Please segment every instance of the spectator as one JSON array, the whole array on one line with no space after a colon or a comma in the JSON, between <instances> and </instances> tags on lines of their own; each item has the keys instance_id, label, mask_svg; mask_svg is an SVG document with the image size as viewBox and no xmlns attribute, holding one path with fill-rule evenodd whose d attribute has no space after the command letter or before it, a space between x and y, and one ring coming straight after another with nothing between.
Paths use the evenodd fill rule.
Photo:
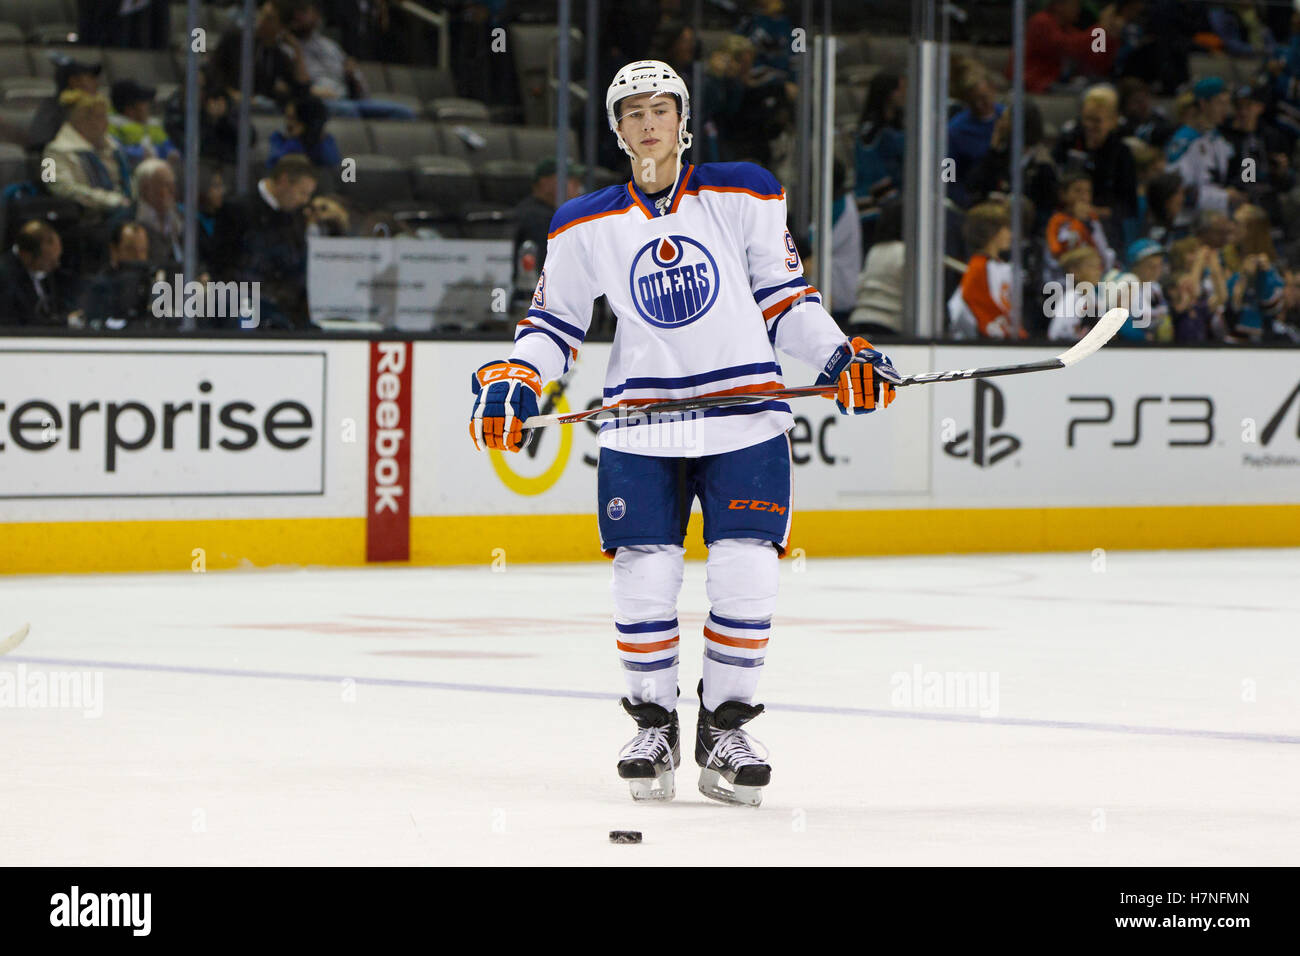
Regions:
<instances>
[{"instance_id":1,"label":"spectator","mask_svg":"<svg viewBox=\"0 0 1300 956\"><path fill-rule=\"evenodd\" d=\"M312 85L301 44L293 34L286 31L276 3L267 0L259 8L255 22L253 56L253 89L256 100L253 105L265 109L280 107L290 99L308 93ZM242 29L236 26L224 32L211 56L209 92L225 91L233 102L239 99Z\"/></svg>"},{"instance_id":2,"label":"spectator","mask_svg":"<svg viewBox=\"0 0 1300 956\"><path fill-rule=\"evenodd\" d=\"M54 195L73 200L92 215L102 215L127 207L131 201L129 160L117 141L108 135L108 101L103 95L86 93L76 90L65 90L60 99L66 111L67 118L57 135L45 148L44 156L54 162L54 180L48 186Z\"/></svg>"},{"instance_id":3,"label":"spectator","mask_svg":"<svg viewBox=\"0 0 1300 956\"><path fill-rule=\"evenodd\" d=\"M1080 12L1080 0L1049 0L1040 12L1030 17L1026 25L1024 78L1026 90L1032 93L1045 92L1056 83L1068 80L1076 72L1091 76L1109 75L1124 25L1113 3L1103 8L1095 25L1086 31L1075 28ZM1100 28L1104 33L1105 42L1098 43L1093 32ZM1008 63L1007 76L1011 76L1012 66Z\"/></svg>"},{"instance_id":4,"label":"spectator","mask_svg":"<svg viewBox=\"0 0 1300 956\"><path fill-rule=\"evenodd\" d=\"M213 262L216 221L225 198L226 188L224 175L220 164L203 159L199 168L198 213L196 218L197 228L197 249L200 262L206 264ZM183 214L183 203L180 208Z\"/></svg>"},{"instance_id":5,"label":"spectator","mask_svg":"<svg viewBox=\"0 0 1300 956\"><path fill-rule=\"evenodd\" d=\"M1242 86L1236 93L1232 117L1220 127L1220 131L1232 150L1228 168L1250 202L1264 207L1273 221L1282 222L1283 214L1279 194L1290 191L1296 182L1288 160L1289 147L1285 136L1270 124L1260 122L1270 97L1267 86Z\"/></svg>"},{"instance_id":6,"label":"spectator","mask_svg":"<svg viewBox=\"0 0 1300 956\"><path fill-rule=\"evenodd\" d=\"M958 288L948 302L950 331L954 338L971 338L975 337L999 339L1026 338L1025 330L1015 327L1011 319L1012 269L1005 257L1011 243L1010 210L1004 203L984 203L969 209L963 227L963 235L968 249L973 252Z\"/></svg>"},{"instance_id":7,"label":"spectator","mask_svg":"<svg viewBox=\"0 0 1300 956\"><path fill-rule=\"evenodd\" d=\"M1176 240L1187 237L1188 230L1183 216L1185 193L1181 177L1177 172L1165 172L1153 178L1146 188L1146 206L1144 218L1138 231L1139 236L1157 241L1166 251Z\"/></svg>"},{"instance_id":8,"label":"spectator","mask_svg":"<svg viewBox=\"0 0 1300 956\"><path fill-rule=\"evenodd\" d=\"M1293 344L1300 344L1300 271L1290 268L1286 271L1282 315L1275 324L1274 329L1279 340Z\"/></svg>"},{"instance_id":9,"label":"spectator","mask_svg":"<svg viewBox=\"0 0 1300 956\"><path fill-rule=\"evenodd\" d=\"M110 119L110 134L121 143L133 167L145 159L154 158L166 159L176 151L164 129L151 119L156 91L151 87L144 86L128 79L115 82L110 90L114 114Z\"/></svg>"},{"instance_id":10,"label":"spectator","mask_svg":"<svg viewBox=\"0 0 1300 956\"><path fill-rule=\"evenodd\" d=\"M86 324L93 329L121 330L129 325L157 326L161 324L154 319L151 308L152 294L152 275L148 265L149 235L139 223L123 220L116 223L110 234L108 267L90 279L82 298Z\"/></svg>"},{"instance_id":11,"label":"spectator","mask_svg":"<svg viewBox=\"0 0 1300 956\"><path fill-rule=\"evenodd\" d=\"M875 239L868 252L857 283L856 306L849 317L849 325L869 339L900 335L905 261L902 204L896 201L883 205L876 227Z\"/></svg>"},{"instance_id":12,"label":"spectator","mask_svg":"<svg viewBox=\"0 0 1300 956\"><path fill-rule=\"evenodd\" d=\"M772 142L789 128L793 122L792 109L796 90L776 72L756 64L753 44L746 46L735 45L736 74L742 85L738 104L733 112L715 113L718 130L718 144L722 161L752 161L768 167L772 162Z\"/></svg>"},{"instance_id":13,"label":"spectator","mask_svg":"<svg viewBox=\"0 0 1300 956\"><path fill-rule=\"evenodd\" d=\"M77 0L77 27L78 41L89 46L103 46L166 50L170 41L170 8L167 0L122 0L116 3L103 0Z\"/></svg>"},{"instance_id":14,"label":"spectator","mask_svg":"<svg viewBox=\"0 0 1300 956\"><path fill-rule=\"evenodd\" d=\"M1118 85L1119 106L1121 115L1120 130L1124 137L1132 136L1157 148L1163 149L1178 127L1164 112L1152 104L1150 88L1147 82L1137 77L1125 77Z\"/></svg>"},{"instance_id":15,"label":"spectator","mask_svg":"<svg viewBox=\"0 0 1300 956\"><path fill-rule=\"evenodd\" d=\"M1221 42L1221 49L1230 56L1253 57L1262 55L1273 48L1274 40L1271 31L1260 19L1253 3L1239 1L1234 3L1211 5L1207 11L1207 17L1211 29Z\"/></svg>"},{"instance_id":16,"label":"spectator","mask_svg":"<svg viewBox=\"0 0 1300 956\"><path fill-rule=\"evenodd\" d=\"M1067 280L1061 289L1048 297L1045 307L1051 314L1047 337L1052 341L1077 342L1096 321L1100 305L1097 301L1103 270L1102 258L1094 246L1082 245L1071 249L1060 257L1060 266Z\"/></svg>"},{"instance_id":17,"label":"spectator","mask_svg":"<svg viewBox=\"0 0 1300 956\"><path fill-rule=\"evenodd\" d=\"M1039 234L1044 230L1056 204L1059 186L1057 169L1045 142L1041 113L1033 101L1025 100L1023 172L1023 195L1033 203L1034 214L1032 231ZM1011 172L1010 163L1011 125L1014 118L1012 109L1006 109L999 117L994 127L989 150L971 174L969 188L972 195L979 201L1007 199L1011 193Z\"/></svg>"},{"instance_id":18,"label":"spectator","mask_svg":"<svg viewBox=\"0 0 1300 956\"><path fill-rule=\"evenodd\" d=\"M308 236L340 237L350 235L350 215L340 200L334 197L316 196L304 208L304 217L306 224L306 232Z\"/></svg>"},{"instance_id":19,"label":"spectator","mask_svg":"<svg viewBox=\"0 0 1300 956\"><path fill-rule=\"evenodd\" d=\"M521 250L526 242L532 242L535 256L535 267L530 281L520 280L530 295L535 288L537 276L544 267L550 224L556 210L557 167L554 157L545 157L535 165L531 192L513 208L512 217L515 224L514 237L514 253L518 264ZM574 198L581 194L581 182L585 172L581 167L571 165L568 169L567 198Z\"/></svg>"},{"instance_id":20,"label":"spectator","mask_svg":"<svg viewBox=\"0 0 1300 956\"><path fill-rule=\"evenodd\" d=\"M213 278L225 281L261 282L260 308L261 328L310 328L306 289L306 240L303 210L316 188L318 173L304 156L291 154L282 158L269 175L259 180L251 194L225 201L218 215L214 238Z\"/></svg>"},{"instance_id":21,"label":"spectator","mask_svg":"<svg viewBox=\"0 0 1300 956\"><path fill-rule=\"evenodd\" d=\"M1081 169L1090 175L1096 216L1101 222L1111 245L1116 246L1122 242L1126 221L1137 218L1137 175L1133 156L1119 129L1118 97L1113 87L1103 84L1089 88L1083 96L1079 119L1063 129L1052 155L1062 171Z\"/></svg>"},{"instance_id":22,"label":"spectator","mask_svg":"<svg viewBox=\"0 0 1300 956\"><path fill-rule=\"evenodd\" d=\"M14 247L0 255L0 325L29 327L38 326L64 326L69 323L68 303L70 299L65 286L57 272L62 254L62 242L57 232L46 223L32 219L18 230Z\"/></svg>"},{"instance_id":23,"label":"spectator","mask_svg":"<svg viewBox=\"0 0 1300 956\"><path fill-rule=\"evenodd\" d=\"M738 27L736 32L748 38L756 49L756 64L761 69L774 71L783 83L794 80L791 65L791 39L793 35L793 23L786 14L784 0L757 0L755 13L745 18Z\"/></svg>"},{"instance_id":24,"label":"spectator","mask_svg":"<svg viewBox=\"0 0 1300 956\"><path fill-rule=\"evenodd\" d=\"M370 98L364 78L355 60L347 56L339 45L322 33L320 9L313 0L289 0L288 31L296 41L295 55L300 57L311 80L311 93L324 101L331 115L370 118L414 119L417 113L408 106Z\"/></svg>"},{"instance_id":25,"label":"spectator","mask_svg":"<svg viewBox=\"0 0 1300 956\"><path fill-rule=\"evenodd\" d=\"M664 21L656 31L652 42L650 58L665 62L681 76L686 77L692 74L694 61L700 57L701 46L693 28L681 20L674 17Z\"/></svg>"},{"instance_id":26,"label":"spectator","mask_svg":"<svg viewBox=\"0 0 1300 956\"><path fill-rule=\"evenodd\" d=\"M270 139L267 167L271 168L286 154L303 154L314 166L337 170L342 161L339 149L333 136L324 129L330 114L324 102L315 96L307 95L286 103L284 115L285 131L273 131Z\"/></svg>"},{"instance_id":27,"label":"spectator","mask_svg":"<svg viewBox=\"0 0 1300 956\"><path fill-rule=\"evenodd\" d=\"M859 206L880 206L902 188L905 135L902 125L906 101L906 79L898 72L886 71L877 74L870 80L855 144L855 192Z\"/></svg>"},{"instance_id":28,"label":"spectator","mask_svg":"<svg viewBox=\"0 0 1300 956\"><path fill-rule=\"evenodd\" d=\"M1275 337L1274 323L1282 316L1285 283L1271 236L1268 216L1260 206L1244 205L1234 215L1237 238L1235 253L1236 269L1227 281L1231 334L1252 342Z\"/></svg>"},{"instance_id":29,"label":"spectator","mask_svg":"<svg viewBox=\"0 0 1300 956\"><path fill-rule=\"evenodd\" d=\"M1148 218L1148 188L1155 179L1164 173L1165 164L1163 152L1155 147L1133 137L1126 137L1125 142L1133 156L1137 180L1137 210L1136 215L1125 220L1125 227L1123 231L1124 247L1143 237L1143 231L1146 227Z\"/></svg>"},{"instance_id":30,"label":"spectator","mask_svg":"<svg viewBox=\"0 0 1300 956\"><path fill-rule=\"evenodd\" d=\"M1101 305L1102 312L1116 306L1124 307L1131 314L1116 334L1123 339L1137 342L1152 341L1165 343L1174 340L1174 327L1170 318L1168 304L1160 281L1165 269L1164 251L1158 242L1148 239L1138 239L1127 248L1125 259L1129 271L1122 273L1115 268L1102 279L1107 298Z\"/></svg>"},{"instance_id":31,"label":"spectator","mask_svg":"<svg viewBox=\"0 0 1300 956\"><path fill-rule=\"evenodd\" d=\"M1115 256L1092 206L1092 180L1083 171L1066 174L1061 183L1056 210L1049 220L1046 232L1044 267L1046 281L1064 281L1065 273L1060 265L1061 258L1068 252L1085 244L1097 250L1103 272L1113 265Z\"/></svg>"},{"instance_id":32,"label":"spectator","mask_svg":"<svg viewBox=\"0 0 1300 956\"><path fill-rule=\"evenodd\" d=\"M1222 213L1213 213L1204 217L1197 234L1174 243L1170 249L1170 268L1175 273L1190 271L1194 276L1209 312L1207 336L1221 338L1226 335L1225 309L1227 302L1227 272L1223 264L1220 249L1206 240L1218 243L1225 234L1223 223L1231 230L1232 224Z\"/></svg>"},{"instance_id":33,"label":"spectator","mask_svg":"<svg viewBox=\"0 0 1300 956\"><path fill-rule=\"evenodd\" d=\"M967 184L974 169L991 147L993 129L1004 105L996 102L994 91L986 72L977 65L969 69L957 84L957 95L967 105L948 122L949 157L954 161L955 181L951 182L950 197L962 207L970 205L970 196Z\"/></svg>"},{"instance_id":34,"label":"spectator","mask_svg":"<svg viewBox=\"0 0 1300 956\"><path fill-rule=\"evenodd\" d=\"M1209 294L1203 287L1194 267L1172 273L1169 282L1170 294L1169 299L1171 319L1174 327L1174 341L1179 344L1195 344L1209 341L1214 310Z\"/></svg>"},{"instance_id":35,"label":"spectator","mask_svg":"<svg viewBox=\"0 0 1300 956\"><path fill-rule=\"evenodd\" d=\"M135 194L137 198L133 219L146 230L148 241L147 261L151 269L163 269L169 274L179 270L184 258L183 218L177 205L176 178L172 167L165 160L149 159L139 164L133 178Z\"/></svg>"},{"instance_id":36,"label":"spectator","mask_svg":"<svg viewBox=\"0 0 1300 956\"><path fill-rule=\"evenodd\" d=\"M60 102L60 95L69 89L91 95L98 94L98 79L103 65L78 61L65 56L57 55L52 57L56 64L55 75L56 91L53 96L41 102L31 122L27 135L27 149L39 152L57 135L66 118L64 109Z\"/></svg>"},{"instance_id":37,"label":"spectator","mask_svg":"<svg viewBox=\"0 0 1300 956\"><path fill-rule=\"evenodd\" d=\"M752 69L754 53L752 44L744 37L733 34L724 38L719 48L710 55L709 65L704 75L703 91L698 95L699 123L704 135L696 140L696 147L703 150L703 162L718 162L739 154L737 148L729 141L724 141L722 130L734 128L733 117L740 112L746 92L745 79Z\"/></svg>"},{"instance_id":38,"label":"spectator","mask_svg":"<svg viewBox=\"0 0 1300 956\"><path fill-rule=\"evenodd\" d=\"M1218 129L1225 119L1231 106L1231 99L1220 77L1206 77L1197 82L1193 90L1197 105L1190 123L1178 129L1168 144L1167 157L1171 168L1179 172L1185 185L1192 194L1189 205L1194 209L1227 211L1230 203L1239 203L1245 200L1245 193L1229 183L1240 181L1231 169L1232 147Z\"/></svg>"},{"instance_id":39,"label":"spectator","mask_svg":"<svg viewBox=\"0 0 1300 956\"><path fill-rule=\"evenodd\" d=\"M210 70L199 70L200 95L199 151L204 159L230 165L237 163L238 128L237 95L232 96ZM179 88L167 101L164 110L164 125L167 135L178 151L182 151L185 140L185 97L183 88ZM257 142L257 130L249 126L249 147Z\"/></svg>"}]
</instances>

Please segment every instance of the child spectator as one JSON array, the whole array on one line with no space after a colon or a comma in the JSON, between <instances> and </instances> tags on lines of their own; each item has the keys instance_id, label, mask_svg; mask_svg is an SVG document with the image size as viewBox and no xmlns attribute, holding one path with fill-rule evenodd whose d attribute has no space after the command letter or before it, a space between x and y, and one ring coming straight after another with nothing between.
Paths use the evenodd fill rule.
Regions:
<instances>
[{"instance_id":1,"label":"child spectator","mask_svg":"<svg viewBox=\"0 0 1300 956\"><path fill-rule=\"evenodd\" d=\"M1063 281L1066 272L1060 266L1060 259L1070 250L1086 245L1096 249L1100 257L1103 272L1111 267L1114 261L1114 255L1092 206L1092 179L1084 172L1075 172L1064 176L1059 192L1057 210L1049 219L1046 231L1046 245L1044 268L1046 281Z\"/></svg>"},{"instance_id":2,"label":"child spectator","mask_svg":"<svg viewBox=\"0 0 1300 956\"><path fill-rule=\"evenodd\" d=\"M121 143L134 169L143 160L151 158L167 159L176 151L163 127L152 120L151 115L154 103L155 90L129 79L115 82L110 90L114 114L110 119L110 134Z\"/></svg>"},{"instance_id":3,"label":"child spectator","mask_svg":"<svg viewBox=\"0 0 1300 956\"><path fill-rule=\"evenodd\" d=\"M266 166L269 170L284 156L292 154L303 154L315 167L336 168L341 164L341 155L334 137L323 130L330 115L327 108L319 98L310 95L297 98L286 104L284 112L285 130L272 132Z\"/></svg>"},{"instance_id":4,"label":"child spectator","mask_svg":"<svg viewBox=\"0 0 1300 956\"><path fill-rule=\"evenodd\" d=\"M1224 316L1227 299L1226 274L1219 251L1201 239L1202 233L1176 242L1170 249L1169 257L1171 270L1176 274L1186 271L1194 276L1198 290L1197 302L1203 302L1208 310L1205 337L1196 341L1202 341L1215 337L1222 338L1226 330Z\"/></svg>"},{"instance_id":5,"label":"child spectator","mask_svg":"<svg viewBox=\"0 0 1300 956\"><path fill-rule=\"evenodd\" d=\"M1077 342L1096 321L1100 307L1097 299L1103 274L1103 259L1094 246L1083 244L1061 255L1060 265L1068 279L1059 293L1050 296L1045 304L1052 313L1047 336L1052 341Z\"/></svg>"},{"instance_id":6,"label":"child spectator","mask_svg":"<svg viewBox=\"0 0 1300 956\"><path fill-rule=\"evenodd\" d=\"M1245 205L1234 216L1238 237L1236 248L1237 267L1227 281L1232 334L1249 342L1273 337L1273 324L1282 314L1285 282L1278 265L1278 258L1270 233L1270 226L1266 213L1258 206Z\"/></svg>"},{"instance_id":7,"label":"child spectator","mask_svg":"<svg viewBox=\"0 0 1300 956\"><path fill-rule=\"evenodd\" d=\"M947 303L951 333L954 338L974 338L1011 339L1028 337L1024 329L1015 327L1010 316L1012 299L1013 278L1011 265L1003 259L1011 244L1010 211L1004 203L984 203L974 207L967 213L962 233L969 249L973 252L959 286Z\"/></svg>"},{"instance_id":8,"label":"child spectator","mask_svg":"<svg viewBox=\"0 0 1300 956\"><path fill-rule=\"evenodd\" d=\"M1165 172L1153 178L1146 188L1146 205L1145 214L1138 230L1139 237L1154 239L1167 250L1176 241L1186 237L1189 231L1183 217L1185 192L1180 174L1174 172Z\"/></svg>"},{"instance_id":9,"label":"child spectator","mask_svg":"<svg viewBox=\"0 0 1300 956\"><path fill-rule=\"evenodd\" d=\"M1113 270L1102 279L1106 294L1101 305L1102 313L1117 305L1129 311L1130 317L1120 328L1117 334L1126 341L1170 343L1174 338L1174 328L1169 315L1169 307L1160 281L1165 268L1164 252L1159 243L1149 239L1138 239L1127 248L1125 259L1128 271Z\"/></svg>"}]
</instances>

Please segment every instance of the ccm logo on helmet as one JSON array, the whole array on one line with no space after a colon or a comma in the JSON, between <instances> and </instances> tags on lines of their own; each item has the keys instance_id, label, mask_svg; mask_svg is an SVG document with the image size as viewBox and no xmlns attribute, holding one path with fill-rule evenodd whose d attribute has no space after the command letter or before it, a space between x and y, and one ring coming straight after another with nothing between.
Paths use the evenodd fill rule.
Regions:
<instances>
[{"instance_id":1,"label":"ccm logo on helmet","mask_svg":"<svg viewBox=\"0 0 1300 956\"><path fill-rule=\"evenodd\" d=\"M747 510L766 511L781 515L785 514L786 507L775 504L777 503L756 500L740 499L732 499L729 504L729 510Z\"/></svg>"}]
</instances>

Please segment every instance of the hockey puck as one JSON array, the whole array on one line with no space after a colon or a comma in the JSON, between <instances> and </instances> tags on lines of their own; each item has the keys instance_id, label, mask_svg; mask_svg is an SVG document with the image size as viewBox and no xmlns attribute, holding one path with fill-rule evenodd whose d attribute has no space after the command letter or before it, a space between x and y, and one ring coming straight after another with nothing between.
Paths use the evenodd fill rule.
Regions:
<instances>
[{"instance_id":1,"label":"hockey puck","mask_svg":"<svg viewBox=\"0 0 1300 956\"><path fill-rule=\"evenodd\" d=\"M639 831L623 830L614 830L609 833L610 842L616 844L638 844L642 842L642 833Z\"/></svg>"}]
</instances>

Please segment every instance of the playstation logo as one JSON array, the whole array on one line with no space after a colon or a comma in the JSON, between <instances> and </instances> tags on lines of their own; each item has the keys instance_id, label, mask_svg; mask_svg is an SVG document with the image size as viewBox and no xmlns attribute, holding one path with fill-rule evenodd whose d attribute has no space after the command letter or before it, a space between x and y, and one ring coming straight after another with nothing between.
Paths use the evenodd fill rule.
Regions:
<instances>
[{"instance_id":1,"label":"playstation logo","mask_svg":"<svg viewBox=\"0 0 1300 956\"><path fill-rule=\"evenodd\" d=\"M977 467L991 466L1017 451L1021 445L1020 439L1010 434L990 431L1002 427L1005 414L1005 402L1002 392L995 386L983 380L975 380L974 385L974 423L972 428L959 434L952 440L945 443L943 449L946 454L958 458L970 458Z\"/></svg>"}]
</instances>

